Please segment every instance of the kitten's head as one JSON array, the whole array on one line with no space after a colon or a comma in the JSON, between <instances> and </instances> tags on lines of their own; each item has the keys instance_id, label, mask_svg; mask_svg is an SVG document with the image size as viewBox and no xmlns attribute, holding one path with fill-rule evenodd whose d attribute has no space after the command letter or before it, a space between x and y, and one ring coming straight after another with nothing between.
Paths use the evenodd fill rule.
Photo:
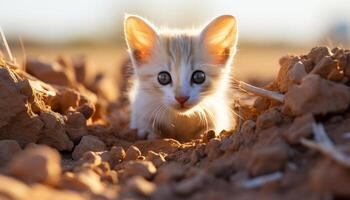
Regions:
<instances>
[{"instance_id":1,"label":"kitten's head","mask_svg":"<svg viewBox=\"0 0 350 200\"><path fill-rule=\"evenodd\" d=\"M197 106L207 98L215 94L223 88L228 79L232 58L235 53L237 40L237 30L236 19L230 15L219 16L213 20L201 30L160 30L146 20L140 17L132 15L128 15L125 19L124 30L125 28L125 35L130 55L136 74L139 84L139 89L157 98L162 104L181 112L185 112Z\"/></svg>"}]
</instances>

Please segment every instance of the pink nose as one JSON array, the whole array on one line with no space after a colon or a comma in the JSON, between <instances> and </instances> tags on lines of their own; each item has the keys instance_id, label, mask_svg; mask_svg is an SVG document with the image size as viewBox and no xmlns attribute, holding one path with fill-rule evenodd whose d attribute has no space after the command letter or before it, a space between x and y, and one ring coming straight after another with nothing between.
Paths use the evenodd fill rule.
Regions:
<instances>
[{"instance_id":1,"label":"pink nose","mask_svg":"<svg viewBox=\"0 0 350 200\"><path fill-rule=\"evenodd\" d=\"M180 104L184 104L189 98L189 96L176 96L175 98Z\"/></svg>"}]
</instances>

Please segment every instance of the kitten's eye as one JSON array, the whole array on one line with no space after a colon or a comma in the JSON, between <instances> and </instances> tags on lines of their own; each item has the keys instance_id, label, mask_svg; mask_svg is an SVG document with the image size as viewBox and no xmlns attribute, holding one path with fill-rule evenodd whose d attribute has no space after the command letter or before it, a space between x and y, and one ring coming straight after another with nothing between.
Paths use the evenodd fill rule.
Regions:
<instances>
[{"instance_id":1,"label":"kitten's eye","mask_svg":"<svg viewBox=\"0 0 350 200\"><path fill-rule=\"evenodd\" d=\"M199 70L198 70L194 72L193 71L192 78L192 82L196 84L202 84L205 80L206 76L204 72Z\"/></svg>"},{"instance_id":2,"label":"kitten's eye","mask_svg":"<svg viewBox=\"0 0 350 200\"><path fill-rule=\"evenodd\" d=\"M158 82L162 85L166 85L171 83L171 77L169 73L165 71L163 71L159 73L157 79L158 77Z\"/></svg>"}]
</instances>

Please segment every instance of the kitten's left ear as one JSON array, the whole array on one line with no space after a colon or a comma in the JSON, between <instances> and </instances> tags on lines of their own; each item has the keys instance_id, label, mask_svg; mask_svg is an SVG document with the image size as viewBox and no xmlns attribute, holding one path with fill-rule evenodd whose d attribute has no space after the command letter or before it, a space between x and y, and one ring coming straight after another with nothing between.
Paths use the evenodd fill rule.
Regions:
<instances>
[{"instance_id":1,"label":"kitten's left ear","mask_svg":"<svg viewBox=\"0 0 350 200\"><path fill-rule=\"evenodd\" d=\"M227 59L229 55L235 48L237 41L237 25L235 17L231 15L223 15L216 18L209 23L203 30L200 35L201 41L205 48L208 52L214 59L218 63L223 64Z\"/></svg>"},{"instance_id":2,"label":"kitten's left ear","mask_svg":"<svg viewBox=\"0 0 350 200\"><path fill-rule=\"evenodd\" d=\"M151 23L144 19L138 16L134 15L129 15L125 17L124 23L124 27L125 35L128 46L132 52L135 59L139 62L146 62L149 58L158 40L158 35L155 27Z\"/></svg>"}]
</instances>

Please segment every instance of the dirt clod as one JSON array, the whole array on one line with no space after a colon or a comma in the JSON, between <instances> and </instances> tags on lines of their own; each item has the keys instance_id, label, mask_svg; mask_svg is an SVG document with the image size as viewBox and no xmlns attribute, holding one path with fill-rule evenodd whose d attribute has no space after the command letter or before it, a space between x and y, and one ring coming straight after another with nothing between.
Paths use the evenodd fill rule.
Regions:
<instances>
[{"instance_id":1,"label":"dirt clod","mask_svg":"<svg viewBox=\"0 0 350 200\"><path fill-rule=\"evenodd\" d=\"M132 146L129 147L126 152L125 160L134 160L138 159L141 155L141 153L139 149L137 147L132 145Z\"/></svg>"},{"instance_id":2,"label":"dirt clod","mask_svg":"<svg viewBox=\"0 0 350 200\"><path fill-rule=\"evenodd\" d=\"M35 146L37 147L28 148L21 152L15 157L11 161L9 164L9 169L11 174L19 179L29 183L39 182L52 184L58 181L61 171L61 167L60 163L61 159L59 153L54 149L50 148L46 146Z\"/></svg>"},{"instance_id":3,"label":"dirt clod","mask_svg":"<svg viewBox=\"0 0 350 200\"><path fill-rule=\"evenodd\" d=\"M102 151L106 149L106 147L104 143L95 136L94 136L89 135L89 136L83 136L80 142L75 148L72 154L73 159L76 160L77 160L82 157L83 154L88 151Z\"/></svg>"},{"instance_id":4,"label":"dirt clod","mask_svg":"<svg viewBox=\"0 0 350 200\"><path fill-rule=\"evenodd\" d=\"M125 165L125 173L129 176L141 176L147 179L151 178L156 172L157 171L155 167L152 162L148 161L142 161L138 160L140 161L128 161Z\"/></svg>"}]
</instances>

